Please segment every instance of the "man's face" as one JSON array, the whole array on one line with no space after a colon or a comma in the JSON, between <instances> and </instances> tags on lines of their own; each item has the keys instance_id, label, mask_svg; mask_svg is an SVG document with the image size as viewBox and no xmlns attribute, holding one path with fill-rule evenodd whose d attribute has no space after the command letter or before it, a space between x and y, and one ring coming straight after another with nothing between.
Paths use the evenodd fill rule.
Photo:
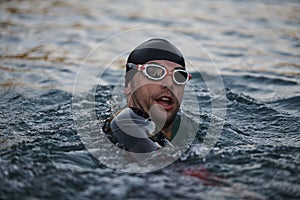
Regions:
<instances>
[{"instance_id":1,"label":"man's face","mask_svg":"<svg viewBox=\"0 0 300 200\"><path fill-rule=\"evenodd\" d=\"M178 111L183 98L184 90L184 85L179 85L174 82L172 76L168 75L161 80L157 81L152 80L148 78L141 72L137 72L134 77L125 89L125 92L128 98L128 106L138 108L150 114L151 118L155 117L161 121L165 121L164 126L167 130L172 123ZM158 64L165 67L170 73L176 68L184 68L176 63L170 61L162 60L154 60L146 63L153 63Z\"/></svg>"}]
</instances>

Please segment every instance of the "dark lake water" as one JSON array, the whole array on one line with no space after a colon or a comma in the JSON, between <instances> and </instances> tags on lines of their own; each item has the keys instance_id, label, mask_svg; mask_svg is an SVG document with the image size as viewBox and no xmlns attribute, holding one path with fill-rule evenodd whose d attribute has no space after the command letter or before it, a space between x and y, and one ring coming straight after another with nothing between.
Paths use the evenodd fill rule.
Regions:
<instances>
[{"instance_id":1,"label":"dark lake water","mask_svg":"<svg viewBox=\"0 0 300 200\"><path fill-rule=\"evenodd\" d=\"M300 31L300 3L296 1L199 1L195 0L181 1L70 1L21 1L13 0L0 2L0 175L0 199L190 199L300 199ZM147 38L159 36L174 41L182 50L188 61L193 77L187 87L184 112L200 124L194 142L176 161L165 167L148 173L127 173L110 167L95 157L81 137L86 125L78 126L78 120L96 125L126 103L120 91L124 70L123 65L130 50ZM203 155L205 139L211 123L216 119L222 123L222 128L213 139L214 143L208 150L207 154ZM225 99L221 107L213 107L212 99ZM199 112L195 112L192 96L196 98ZM95 113L96 118L90 116L91 111ZM74 101L75 96L80 97L78 101Z\"/></svg>"}]
</instances>

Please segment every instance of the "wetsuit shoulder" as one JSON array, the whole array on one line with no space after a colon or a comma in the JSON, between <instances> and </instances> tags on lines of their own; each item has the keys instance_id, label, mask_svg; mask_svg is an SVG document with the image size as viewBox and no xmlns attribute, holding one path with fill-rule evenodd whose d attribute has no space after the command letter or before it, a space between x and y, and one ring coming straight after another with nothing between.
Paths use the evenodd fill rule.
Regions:
<instances>
[{"instance_id":1,"label":"wetsuit shoulder","mask_svg":"<svg viewBox=\"0 0 300 200\"><path fill-rule=\"evenodd\" d=\"M106 120L102 128L112 142L117 142L120 146L124 146L126 150L137 153L142 153L149 152L157 150L161 147L157 142L150 138L151 133L155 131L155 124L150 120L146 114L139 110L130 108L126 108L120 112L112 118Z\"/></svg>"}]
</instances>

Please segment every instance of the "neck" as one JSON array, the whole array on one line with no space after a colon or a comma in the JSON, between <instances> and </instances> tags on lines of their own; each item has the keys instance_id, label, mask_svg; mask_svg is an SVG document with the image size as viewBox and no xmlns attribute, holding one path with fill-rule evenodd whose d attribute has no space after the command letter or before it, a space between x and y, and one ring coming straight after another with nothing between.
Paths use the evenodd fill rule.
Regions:
<instances>
[{"instance_id":1,"label":"neck","mask_svg":"<svg viewBox=\"0 0 300 200\"><path fill-rule=\"evenodd\" d=\"M163 128L162 131L168 140L171 140L172 136L172 131L173 125L171 125L167 128Z\"/></svg>"}]
</instances>

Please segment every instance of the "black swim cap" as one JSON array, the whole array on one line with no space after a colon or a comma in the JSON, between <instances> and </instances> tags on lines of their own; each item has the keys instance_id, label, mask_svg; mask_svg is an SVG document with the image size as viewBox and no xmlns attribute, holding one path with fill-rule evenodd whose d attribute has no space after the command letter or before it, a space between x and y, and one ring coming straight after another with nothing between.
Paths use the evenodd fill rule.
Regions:
<instances>
[{"instance_id":1,"label":"black swim cap","mask_svg":"<svg viewBox=\"0 0 300 200\"><path fill-rule=\"evenodd\" d=\"M184 67L185 67L185 61L183 56L179 50L179 49L175 47L172 43L164 39L156 38L145 41L134 49L130 54L127 60L127 63L142 64L144 64L152 60L166 60L174 62ZM126 73L125 80L125 86L127 86L128 82L133 78L134 72L129 73ZM126 66L126 72L127 72L131 69Z\"/></svg>"}]
</instances>

